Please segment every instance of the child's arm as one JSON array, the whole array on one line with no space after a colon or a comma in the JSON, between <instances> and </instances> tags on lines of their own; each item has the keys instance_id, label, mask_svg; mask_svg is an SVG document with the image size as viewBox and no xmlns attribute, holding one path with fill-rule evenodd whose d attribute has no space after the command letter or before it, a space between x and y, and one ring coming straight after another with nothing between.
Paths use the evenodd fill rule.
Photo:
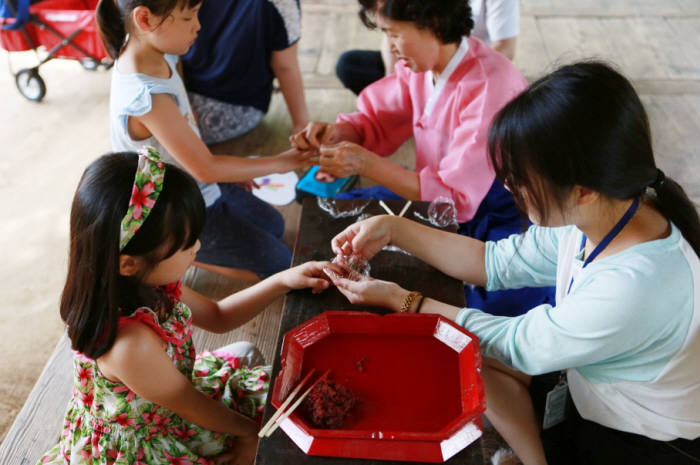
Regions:
<instances>
[{"instance_id":1,"label":"child's arm","mask_svg":"<svg viewBox=\"0 0 700 465\"><path fill-rule=\"evenodd\" d=\"M328 262L309 262L276 274L250 287L229 296L218 302L213 301L184 286L182 290L182 300L192 310L193 324L199 327L215 333L224 333L242 325L254 317L268 305L271 301L293 289L312 288L314 293L321 292L330 286L322 267L334 267Z\"/></svg>"},{"instance_id":2,"label":"child's arm","mask_svg":"<svg viewBox=\"0 0 700 465\"><path fill-rule=\"evenodd\" d=\"M299 66L297 54L298 42L285 49L272 52L270 65L279 82L282 93L292 120L292 134L295 134L303 129L309 121L308 111L305 100L302 78Z\"/></svg>"},{"instance_id":3,"label":"child's arm","mask_svg":"<svg viewBox=\"0 0 700 465\"><path fill-rule=\"evenodd\" d=\"M285 172L312 165L312 153L303 153L296 150L289 150L273 157L247 158L225 155L213 155L204 143L191 128L186 119L180 112L172 96L168 94L154 94L152 98L152 110L144 115L130 118L130 131L133 129L131 119L140 124L145 132L139 136L153 135L173 157L192 175L201 182L238 182L275 172Z\"/></svg>"},{"instance_id":4,"label":"child's arm","mask_svg":"<svg viewBox=\"0 0 700 465\"><path fill-rule=\"evenodd\" d=\"M169 409L184 419L209 430L241 436L250 436L256 434L258 428L256 423L251 419L226 407L223 403L210 398L199 392L183 374L179 372L164 350L164 342L151 328L139 323L132 323L120 329L114 344L108 352L98 359L98 365L103 375L114 381L122 382L138 395L154 403Z\"/></svg>"}]
</instances>

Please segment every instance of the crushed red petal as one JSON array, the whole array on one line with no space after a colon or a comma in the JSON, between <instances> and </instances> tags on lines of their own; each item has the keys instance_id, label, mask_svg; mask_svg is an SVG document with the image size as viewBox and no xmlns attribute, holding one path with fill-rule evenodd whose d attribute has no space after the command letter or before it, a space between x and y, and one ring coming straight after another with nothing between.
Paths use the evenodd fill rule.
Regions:
<instances>
[{"instance_id":1,"label":"crushed red petal","mask_svg":"<svg viewBox=\"0 0 700 465\"><path fill-rule=\"evenodd\" d=\"M337 429L341 427L345 418L356 404L356 398L350 389L343 385L332 381L325 380L318 383L305 399L303 405L304 409L309 416L314 426L327 429Z\"/></svg>"}]
</instances>

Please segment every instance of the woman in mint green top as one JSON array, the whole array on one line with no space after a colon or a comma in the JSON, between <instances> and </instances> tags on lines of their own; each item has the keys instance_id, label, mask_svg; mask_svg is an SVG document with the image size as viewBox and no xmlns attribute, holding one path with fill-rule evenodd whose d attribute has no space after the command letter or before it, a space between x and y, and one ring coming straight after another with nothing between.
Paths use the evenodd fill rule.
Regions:
<instances>
[{"instance_id":1,"label":"woman in mint green top","mask_svg":"<svg viewBox=\"0 0 700 465\"><path fill-rule=\"evenodd\" d=\"M493 290L531 286L557 286L556 305L543 304L518 317L496 317L475 309L454 307L430 298L419 299L397 284L378 280L354 282L338 278L335 283L351 302L446 315L479 337L485 360L482 372L487 396L487 416L525 464L559 463L541 444L540 423L528 391L533 375L562 371L575 406L566 424L574 430L566 449L566 464L620 464L624 460L639 464L688 464L700 462L700 304L700 222L697 211L680 186L661 172L654 162L649 125L644 109L629 81L601 62L568 65L537 81L500 111L492 123L489 138L490 157L497 173L534 225L523 233L495 242L483 242L430 228L403 218L380 216L350 226L333 240L334 251L372 256L391 242L455 278Z\"/></svg>"}]
</instances>

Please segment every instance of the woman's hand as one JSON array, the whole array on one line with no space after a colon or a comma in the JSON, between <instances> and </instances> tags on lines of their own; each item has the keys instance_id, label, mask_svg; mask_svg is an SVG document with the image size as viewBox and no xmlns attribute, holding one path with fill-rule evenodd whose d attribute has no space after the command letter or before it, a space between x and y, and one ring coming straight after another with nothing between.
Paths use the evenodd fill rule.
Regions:
<instances>
[{"instance_id":1,"label":"woman's hand","mask_svg":"<svg viewBox=\"0 0 700 465\"><path fill-rule=\"evenodd\" d=\"M254 434L253 436L240 436L235 438L233 445L229 450L213 458L214 463L217 465L253 465L255 458L257 449L258 439Z\"/></svg>"},{"instance_id":2,"label":"woman's hand","mask_svg":"<svg viewBox=\"0 0 700 465\"><path fill-rule=\"evenodd\" d=\"M387 281L372 279L357 281L342 278L333 279L333 283L343 295L345 295L352 304L368 305L385 307L391 309L396 312L400 311L402 305L409 292L395 283Z\"/></svg>"},{"instance_id":3,"label":"woman's hand","mask_svg":"<svg viewBox=\"0 0 700 465\"><path fill-rule=\"evenodd\" d=\"M281 272L278 275L283 285L290 290L296 289L311 288L314 294L319 293L330 287L330 281L323 268L337 269L337 265L331 263L326 261L311 261L305 263Z\"/></svg>"},{"instance_id":4,"label":"woman's hand","mask_svg":"<svg viewBox=\"0 0 700 465\"><path fill-rule=\"evenodd\" d=\"M304 129L289 137L291 146L299 150L312 150L316 151L320 150L321 145L332 145L344 141L359 142L360 137L352 126L347 123L339 123L309 122Z\"/></svg>"},{"instance_id":5,"label":"woman's hand","mask_svg":"<svg viewBox=\"0 0 700 465\"><path fill-rule=\"evenodd\" d=\"M348 255L353 254L359 254L368 261L385 246L390 243L392 234L392 224L395 218L387 215L379 215L351 225L332 239L331 246L334 252L338 254L342 253Z\"/></svg>"},{"instance_id":6,"label":"woman's hand","mask_svg":"<svg viewBox=\"0 0 700 465\"><path fill-rule=\"evenodd\" d=\"M357 174L364 175L374 154L355 143L344 141L330 146L325 144L320 147L320 163L323 170L339 178L346 177Z\"/></svg>"},{"instance_id":7,"label":"woman's hand","mask_svg":"<svg viewBox=\"0 0 700 465\"><path fill-rule=\"evenodd\" d=\"M319 122L310 122L300 131L292 135L289 139L292 147L301 150L318 150L322 144L327 143L327 140L333 139L333 128L335 125L331 123Z\"/></svg>"}]
</instances>

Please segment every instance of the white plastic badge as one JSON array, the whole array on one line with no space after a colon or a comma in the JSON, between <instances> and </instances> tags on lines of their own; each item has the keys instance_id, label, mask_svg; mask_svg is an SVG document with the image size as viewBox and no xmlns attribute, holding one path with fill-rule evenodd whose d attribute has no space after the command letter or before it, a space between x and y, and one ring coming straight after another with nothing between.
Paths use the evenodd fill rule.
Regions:
<instances>
[{"instance_id":1,"label":"white plastic badge","mask_svg":"<svg viewBox=\"0 0 700 465\"><path fill-rule=\"evenodd\" d=\"M554 387L546 396L545 409L543 417L543 428L545 430L562 422L566 419L566 408L568 393L568 386L566 382L561 382Z\"/></svg>"}]
</instances>

